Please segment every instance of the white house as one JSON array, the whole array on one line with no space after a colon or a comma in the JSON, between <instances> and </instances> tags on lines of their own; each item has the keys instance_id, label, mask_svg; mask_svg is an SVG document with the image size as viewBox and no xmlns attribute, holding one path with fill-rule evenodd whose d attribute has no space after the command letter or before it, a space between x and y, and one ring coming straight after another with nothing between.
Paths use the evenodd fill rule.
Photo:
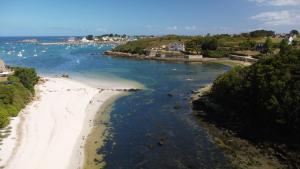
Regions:
<instances>
[{"instance_id":1,"label":"white house","mask_svg":"<svg viewBox=\"0 0 300 169\"><path fill-rule=\"evenodd\" d=\"M90 41L85 37L84 36L81 40L81 42L85 43L89 43Z\"/></svg>"},{"instance_id":2,"label":"white house","mask_svg":"<svg viewBox=\"0 0 300 169\"><path fill-rule=\"evenodd\" d=\"M171 42L168 46L168 50L171 51L185 51L185 47L184 43L176 42L172 43Z\"/></svg>"},{"instance_id":3,"label":"white house","mask_svg":"<svg viewBox=\"0 0 300 169\"><path fill-rule=\"evenodd\" d=\"M291 45L293 43L294 39L291 35L288 40L288 44Z\"/></svg>"}]
</instances>

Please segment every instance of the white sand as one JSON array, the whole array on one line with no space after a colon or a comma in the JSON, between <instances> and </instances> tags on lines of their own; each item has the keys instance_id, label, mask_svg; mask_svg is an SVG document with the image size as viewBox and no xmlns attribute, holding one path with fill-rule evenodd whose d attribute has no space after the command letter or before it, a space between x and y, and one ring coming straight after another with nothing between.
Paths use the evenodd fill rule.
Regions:
<instances>
[{"instance_id":1,"label":"white sand","mask_svg":"<svg viewBox=\"0 0 300 169\"><path fill-rule=\"evenodd\" d=\"M14 121L10 124L12 132L10 136L4 140L1 146L0 157L0 166L4 166L8 169L60 169L73 168L77 169L82 167L83 162L83 149L85 139L92 127L92 121L97 111L104 102L110 98L119 94L121 92L109 90L100 91L100 90L71 80L60 78L47 78L46 82L37 86L38 94L38 99L26 107Z\"/></svg>"}]
</instances>

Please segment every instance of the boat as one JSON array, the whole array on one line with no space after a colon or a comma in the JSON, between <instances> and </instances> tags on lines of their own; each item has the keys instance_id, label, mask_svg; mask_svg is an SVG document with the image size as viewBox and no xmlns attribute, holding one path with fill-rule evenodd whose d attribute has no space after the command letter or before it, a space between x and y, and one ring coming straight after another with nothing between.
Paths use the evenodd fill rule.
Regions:
<instances>
[{"instance_id":1,"label":"boat","mask_svg":"<svg viewBox=\"0 0 300 169\"><path fill-rule=\"evenodd\" d=\"M20 52L17 54L18 57L22 57L23 56L22 52Z\"/></svg>"}]
</instances>

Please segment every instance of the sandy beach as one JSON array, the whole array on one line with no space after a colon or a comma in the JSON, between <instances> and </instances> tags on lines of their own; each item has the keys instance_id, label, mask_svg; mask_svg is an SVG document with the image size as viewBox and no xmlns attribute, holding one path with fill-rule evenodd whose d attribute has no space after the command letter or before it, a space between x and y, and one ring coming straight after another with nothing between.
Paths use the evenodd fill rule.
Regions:
<instances>
[{"instance_id":1,"label":"sandy beach","mask_svg":"<svg viewBox=\"0 0 300 169\"><path fill-rule=\"evenodd\" d=\"M112 97L118 96L122 92L114 90L106 90L89 86L72 80L61 78L46 78L45 82L37 85L36 90L37 90L36 99L23 109L19 116L13 119L7 129L10 129L10 135L2 141L0 156L0 166L9 169L59 169L74 168L78 169L82 168L84 161L84 148L86 138L93 127L94 117L103 104Z\"/></svg>"}]
</instances>

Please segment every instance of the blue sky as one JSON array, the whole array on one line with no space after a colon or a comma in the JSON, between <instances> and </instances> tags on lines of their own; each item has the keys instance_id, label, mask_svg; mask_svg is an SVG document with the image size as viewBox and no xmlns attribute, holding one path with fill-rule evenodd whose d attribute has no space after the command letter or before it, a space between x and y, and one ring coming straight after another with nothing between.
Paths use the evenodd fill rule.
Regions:
<instances>
[{"instance_id":1,"label":"blue sky","mask_svg":"<svg viewBox=\"0 0 300 169\"><path fill-rule=\"evenodd\" d=\"M292 29L296 29L300 27L300 0L85 0L0 0L0 36L47 36L99 34L109 33L132 34L160 35L165 34L183 34L187 35L225 33L237 33L250 31L256 29L271 29L280 32L287 32Z\"/></svg>"}]
</instances>

